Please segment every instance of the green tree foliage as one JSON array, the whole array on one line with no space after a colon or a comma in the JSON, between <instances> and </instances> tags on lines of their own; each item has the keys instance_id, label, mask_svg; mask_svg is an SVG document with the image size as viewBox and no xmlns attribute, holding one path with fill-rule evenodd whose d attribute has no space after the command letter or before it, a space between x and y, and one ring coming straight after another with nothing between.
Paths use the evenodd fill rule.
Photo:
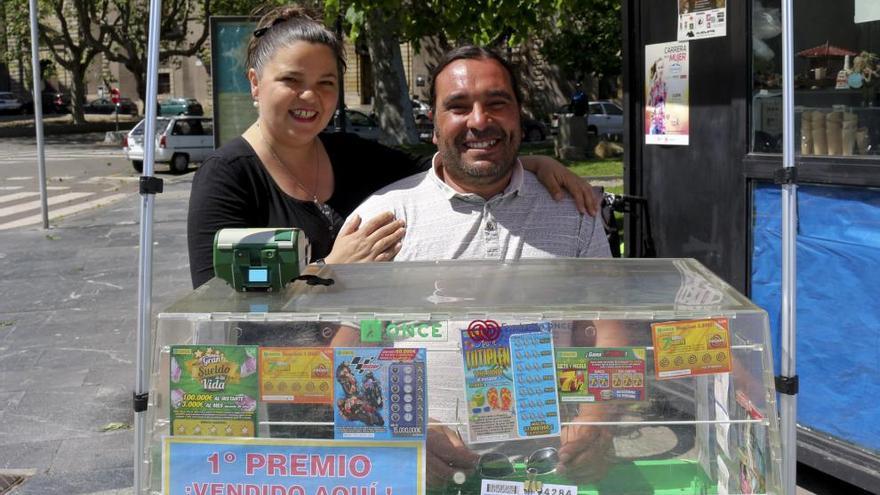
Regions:
<instances>
[{"instance_id":1,"label":"green tree foliage","mask_svg":"<svg viewBox=\"0 0 880 495\"><path fill-rule=\"evenodd\" d=\"M84 122L82 107L84 100L86 75L90 64L100 52L99 48L90 43L88 39L93 31L98 31L97 23L107 16L108 0L41 0L38 4L38 25L40 45L48 49L55 64L68 71L71 75L72 110L75 122ZM8 60L20 62L30 59L30 42L29 5L27 0L3 0L6 23L4 41L10 49L7 53ZM41 72L44 77L49 75L43 68L55 69L49 61L41 61ZM17 40L10 47L7 43L10 39Z\"/></svg>"},{"instance_id":2,"label":"green tree foliage","mask_svg":"<svg viewBox=\"0 0 880 495\"><path fill-rule=\"evenodd\" d=\"M539 39L544 42L542 52L550 62L559 66L570 78L577 79L587 76L616 75L620 73L621 29L620 0L325 0L326 15L332 19L342 8L352 38L374 36L366 27L377 10L383 13L381 36L391 38L389 45L408 41L418 50L424 37L432 37L438 40L441 52L464 41L497 48L522 46ZM380 112L380 120L388 133L404 134L406 126L394 119L383 119ZM393 75L376 71L377 85L394 86ZM405 81L403 89L391 91L373 91L378 96L408 94ZM389 106L407 105L402 99L395 97ZM408 121L407 112L401 107L401 115Z\"/></svg>"},{"instance_id":3,"label":"green tree foliage","mask_svg":"<svg viewBox=\"0 0 880 495\"><path fill-rule=\"evenodd\" d=\"M22 76L26 70L30 74L30 43L29 8L27 0L0 0L0 34L3 38L0 42L0 49L4 49L1 55L8 65L17 65ZM27 68L21 67L27 60Z\"/></svg>"},{"instance_id":4,"label":"green tree foliage","mask_svg":"<svg viewBox=\"0 0 880 495\"><path fill-rule=\"evenodd\" d=\"M89 66L101 50L99 46L89 42L88 38L93 31L101 31L94 23L106 17L108 12L108 0L44 0L40 5L49 15L42 16L43 20L39 25L41 43L49 49L55 62L71 73L71 101L73 117L76 123L85 122L83 111L86 89L86 77ZM100 33L98 40L103 41L105 36ZM45 22L52 19L55 22Z\"/></svg>"},{"instance_id":5,"label":"green tree foliage","mask_svg":"<svg viewBox=\"0 0 880 495\"><path fill-rule=\"evenodd\" d=\"M560 9L552 19L552 23L542 37L544 41L542 51L550 63L557 65L569 79L580 81L589 77L616 76L621 72L622 31L621 22L621 0L568 0L560 3Z\"/></svg>"},{"instance_id":6,"label":"green tree foliage","mask_svg":"<svg viewBox=\"0 0 880 495\"><path fill-rule=\"evenodd\" d=\"M349 36L354 39L364 35L373 62L380 61L385 70L374 70L375 109L386 136L399 143L411 143L417 140L414 121L409 102L409 89L403 77L394 70L400 57L399 42L409 42L418 50L424 37L435 37L439 42L441 50L462 42L470 42L490 46L504 44L512 46L522 43L542 25L563 0L325 0L325 13L331 19L343 9L349 28Z\"/></svg>"},{"instance_id":7,"label":"green tree foliage","mask_svg":"<svg viewBox=\"0 0 880 495\"><path fill-rule=\"evenodd\" d=\"M135 79L138 96L144 101L146 93L146 84L149 13L150 2L146 0L107 0L110 4L110 15L102 20L97 35L91 32L90 40L93 45L99 48L107 60L120 63L129 70ZM214 5L212 0L205 0L201 3L184 0L162 1L162 10L160 24L160 32L159 63L164 62L175 56L186 57L196 55L209 35L209 17L213 14Z\"/></svg>"}]
</instances>

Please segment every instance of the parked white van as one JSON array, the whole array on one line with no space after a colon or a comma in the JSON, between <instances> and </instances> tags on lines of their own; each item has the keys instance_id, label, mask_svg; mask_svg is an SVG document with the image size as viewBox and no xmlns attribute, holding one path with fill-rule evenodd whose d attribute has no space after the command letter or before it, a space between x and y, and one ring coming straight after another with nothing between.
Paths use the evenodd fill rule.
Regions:
<instances>
[{"instance_id":1,"label":"parked white van","mask_svg":"<svg viewBox=\"0 0 880 495\"><path fill-rule=\"evenodd\" d=\"M175 173L184 173L188 168L190 162L202 162L213 150L213 123L211 118L180 116L176 117L161 117L156 119L156 146L153 159L157 163L169 163L171 171ZM139 172L143 171L144 148L143 144L145 127L143 119L128 134L123 141L124 152L127 158L132 161L133 168Z\"/></svg>"}]
</instances>

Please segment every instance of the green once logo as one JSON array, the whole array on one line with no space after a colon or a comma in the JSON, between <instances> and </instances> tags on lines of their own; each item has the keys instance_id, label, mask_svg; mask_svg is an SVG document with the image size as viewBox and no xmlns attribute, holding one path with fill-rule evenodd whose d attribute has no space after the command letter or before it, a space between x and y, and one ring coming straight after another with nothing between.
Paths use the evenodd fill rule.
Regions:
<instances>
[{"instance_id":1,"label":"green once logo","mask_svg":"<svg viewBox=\"0 0 880 495\"><path fill-rule=\"evenodd\" d=\"M362 320L360 324L361 342L382 342L382 322L379 320Z\"/></svg>"},{"instance_id":2,"label":"green once logo","mask_svg":"<svg viewBox=\"0 0 880 495\"><path fill-rule=\"evenodd\" d=\"M380 342L384 340L392 340L394 341L410 339L420 341L446 341L446 336L442 329L442 324L438 322L419 323L415 322L388 323L385 326L380 320L362 320L360 324L361 338L361 342Z\"/></svg>"}]
</instances>

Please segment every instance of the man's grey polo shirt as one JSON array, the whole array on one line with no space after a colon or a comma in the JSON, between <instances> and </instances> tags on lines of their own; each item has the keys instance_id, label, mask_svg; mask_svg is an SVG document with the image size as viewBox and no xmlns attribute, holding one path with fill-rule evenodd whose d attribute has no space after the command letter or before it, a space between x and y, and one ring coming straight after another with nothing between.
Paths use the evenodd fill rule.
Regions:
<instances>
[{"instance_id":1,"label":"man's grey polo shirt","mask_svg":"<svg viewBox=\"0 0 880 495\"><path fill-rule=\"evenodd\" d=\"M438 166L436 154L432 170L396 182L378 191L354 211L365 221L384 211L392 211L397 218L406 221L406 234L396 261L411 261L453 259L493 259L514 260L524 258L576 257L610 257L610 251L601 220L578 212L572 199L568 197L561 201L555 201L532 173L523 169L517 160L510 183L503 192L487 200L478 195L458 193L441 180L436 171Z\"/></svg>"}]
</instances>

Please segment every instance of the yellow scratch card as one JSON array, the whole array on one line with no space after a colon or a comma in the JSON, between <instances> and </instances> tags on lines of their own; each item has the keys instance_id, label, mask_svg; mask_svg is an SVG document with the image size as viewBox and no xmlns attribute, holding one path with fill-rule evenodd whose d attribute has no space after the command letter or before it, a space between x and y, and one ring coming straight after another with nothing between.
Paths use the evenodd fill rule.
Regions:
<instances>
[{"instance_id":1,"label":"yellow scratch card","mask_svg":"<svg viewBox=\"0 0 880 495\"><path fill-rule=\"evenodd\" d=\"M260 393L263 401L305 404L332 404L332 350L321 348L301 348L265 347L260 349Z\"/></svg>"},{"instance_id":2,"label":"yellow scratch card","mask_svg":"<svg viewBox=\"0 0 880 495\"><path fill-rule=\"evenodd\" d=\"M711 319L656 323L651 325L654 351L655 376L659 380L701 375L731 372L731 357L728 318Z\"/></svg>"}]
</instances>

